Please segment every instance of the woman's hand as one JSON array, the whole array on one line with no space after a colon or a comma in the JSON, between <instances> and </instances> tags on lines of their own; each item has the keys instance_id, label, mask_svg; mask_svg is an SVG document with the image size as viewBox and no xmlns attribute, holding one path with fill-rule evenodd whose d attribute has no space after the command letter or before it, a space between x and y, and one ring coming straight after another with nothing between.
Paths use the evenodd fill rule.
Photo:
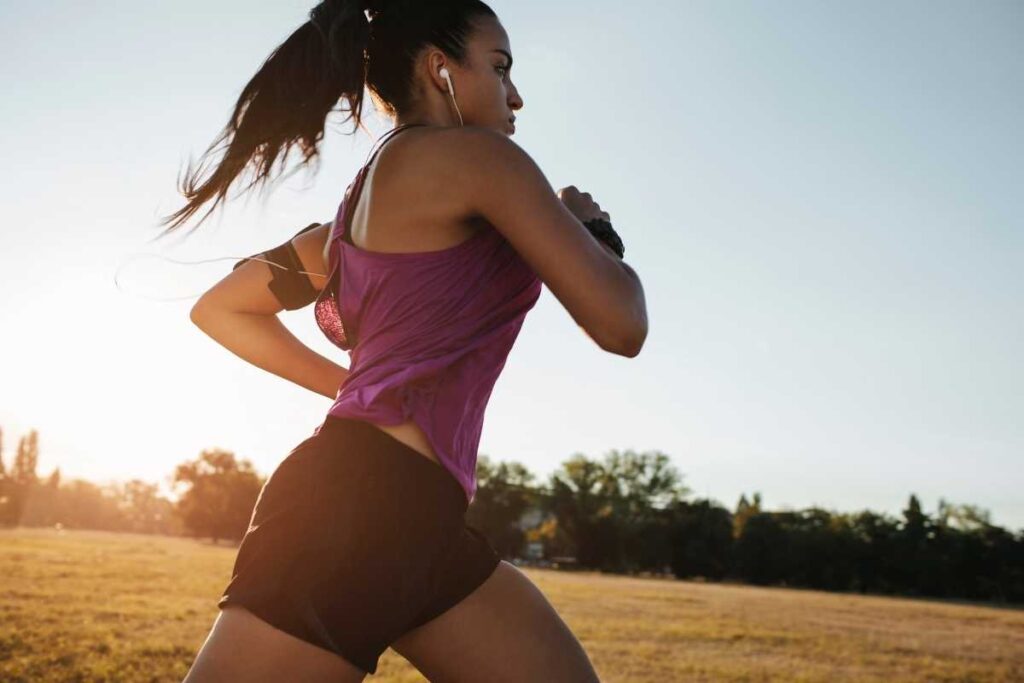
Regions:
<instances>
[{"instance_id":1,"label":"woman's hand","mask_svg":"<svg viewBox=\"0 0 1024 683\"><path fill-rule=\"evenodd\" d=\"M600 209L599 204L593 201L590 193L580 193L576 186L571 185L558 191L558 197L569 210L582 222L595 218L602 218L610 222L610 214ZM600 239L599 244L610 254L618 259L620 258L613 248Z\"/></svg>"},{"instance_id":2,"label":"woman's hand","mask_svg":"<svg viewBox=\"0 0 1024 683\"><path fill-rule=\"evenodd\" d=\"M272 267L260 261L248 260L243 262L199 298L190 311L190 319L205 333L237 356L264 370L332 399L349 371L317 353L305 345L289 331L276 316L284 310L282 303L267 287L273 275ZM291 240L304 271L319 275L307 275L314 290L321 291L326 281L327 259L323 252L331 223L327 223L303 231Z\"/></svg>"},{"instance_id":3,"label":"woman's hand","mask_svg":"<svg viewBox=\"0 0 1024 683\"><path fill-rule=\"evenodd\" d=\"M349 371L308 347L289 331L276 315L241 312L205 306L191 309L191 320L199 329L238 357L266 371L333 400Z\"/></svg>"},{"instance_id":4,"label":"woman's hand","mask_svg":"<svg viewBox=\"0 0 1024 683\"><path fill-rule=\"evenodd\" d=\"M573 185L560 189L557 193L558 197L569 210L582 222L595 218L602 218L610 222L610 215L606 212L601 210L600 205L593 201L591 195L585 192L582 193Z\"/></svg>"}]
</instances>

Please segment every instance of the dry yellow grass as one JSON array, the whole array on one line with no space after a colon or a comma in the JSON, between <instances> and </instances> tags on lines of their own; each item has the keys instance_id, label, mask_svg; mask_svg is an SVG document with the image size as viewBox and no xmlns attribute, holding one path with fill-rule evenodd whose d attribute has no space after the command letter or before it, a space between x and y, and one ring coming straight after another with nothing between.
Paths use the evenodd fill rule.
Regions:
<instances>
[{"instance_id":1,"label":"dry yellow grass","mask_svg":"<svg viewBox=\"0 0 1024 683\"><path fill-rule=\"evenodd\" d=\"M690 681L1024 681L1024 611L933 601L836 594L813 591L724 585L526 569L582 641L604 682L615 683ZM0 531L0 681L181 681L216 616L215 602L229 577L236 548L191 540L107 532L18 529ZM425 681L404 659L389 649L381 659L378 674L366 680L409 683Z\"/></svg>"}]
</instances>

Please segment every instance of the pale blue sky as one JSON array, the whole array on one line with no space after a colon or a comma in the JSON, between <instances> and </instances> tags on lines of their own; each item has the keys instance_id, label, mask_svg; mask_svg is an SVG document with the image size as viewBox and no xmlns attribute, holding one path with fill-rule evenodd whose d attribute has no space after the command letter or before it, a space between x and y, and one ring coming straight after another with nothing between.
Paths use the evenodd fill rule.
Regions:
<instances>
[{"instance_id":1,"label":"pale blue sky","mask_svg":"<svg viewBox=\"0 0 1024 683\"><path fill-rule=\"evenodd\" d=\"M480 452L498 460L519 460L543 478L576 451L598 459L609 449L663 450L695 491L733 508L741 492L761 491L768 510L807 507L898 512L913 491L931 513L940 498L987 507L998 525L1024 528L1024 362L1024 192L1024 45L1024 4L1012 2L554 2L496 0L492 5L510 34L515 78L524 100L514 139L537 161L555 188L576 184L609 211L646 289L650 326L646 347L634 360L607 354L591 343L547 289L527 319L489 404ZM318 177L296 173L266 198L238 199L191 236L152 244L157 218L181 206L174 182L188 156L197 157L224 123L237 93L271 50L305 19L311 1L4 3L0 8L0 141L3 151L0 246L0 419L8 463L20 434L39 429L42 474L59 465L66 477L162 479L205 447L228 447L266 474L321 421L331 401L244 363L189 323L189 301L157 302L140 297L199 293L229 271L232 260L183 267L151 259L126 264L118 291L112 273L133 252L160 252L179 260L244 255L275 245L311 221L331 218L370 141L334 120ZM320 334L308 308L283 317L302 341L345 366L349 360Z\"/></svg>"}]
</instances>

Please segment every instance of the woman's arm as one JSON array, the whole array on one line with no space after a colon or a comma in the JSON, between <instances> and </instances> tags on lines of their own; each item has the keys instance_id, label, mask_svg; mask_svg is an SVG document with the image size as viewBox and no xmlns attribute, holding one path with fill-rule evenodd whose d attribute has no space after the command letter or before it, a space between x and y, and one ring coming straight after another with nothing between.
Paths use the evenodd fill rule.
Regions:
<instances>
[{"instance_id":1,"label":"woman's arm","mask_svg":"<svg viewBox=\"0 0 1024 683\"><path fill-rule=\"evenodd\" d=\"M200 297L189 313L191 321L217 342L239 357L271 373L332 399L349 371L307 347L286 328L277 316L284 308L268 287L272 274L270 265L259 261L247 261L231 272ZM326 238L332 223L325 224L294 237L292 242L303 265L302 270L323 275L308 276L311 284L319 292L326 283L327 265L325 257Z\"/></svg>"},{"instance_id":2,"label":"woman's arm","mask_svg":"<svg viewBox=\"0 0 1024 683\"><path fill-rule=\"evenodd\" d=\"M334 399L341 384L348 375L348 370L317 353L304 344L289 331L276 315L204 308L199 311L194 310L190 318L200 329L220 344L239 357L258 367L329 398Z\"/></svg>"},{"instance_id":3,"label":"woman's arm","mask_svg":"<svg viewBox=\"0 0 1024 683\"><path fill-rule=\"evenodd\" d=\"M428 159L434 172L423 177L436 179L436 192L455 194L463 203L464 215L482 216L501 233L565 308L577 324L604 350L628 357L638 356L649 332L645 296L639 277L611 249L603 248L553 188L536 163L524 150L506 136L486 128L467 126L443 129L432 135L418 138L424 150L418 158Z\"/></svg>"}]
</instances>

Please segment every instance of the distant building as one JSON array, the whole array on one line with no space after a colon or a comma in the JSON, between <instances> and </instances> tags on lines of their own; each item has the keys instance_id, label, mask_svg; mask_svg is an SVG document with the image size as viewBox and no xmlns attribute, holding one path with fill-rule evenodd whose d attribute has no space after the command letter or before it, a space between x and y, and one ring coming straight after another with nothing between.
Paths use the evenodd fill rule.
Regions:
<instances>
[{"instance_id":1,"label":"distant building","mask_svg":"<svg viewBox=\"0 0 1024 683\"><path fill-rule=\"evenodd\" d=\"M524 544L523 549L523 558L530 561L536 561L544 558L544 547L542 541L529 541Z\"/></svg>"},{"instance_id":2,"label":"distant building","mask_svg":"<svg viewBox=\"0 0 1024 683\"><path fill-rule=\"evenodd\" d=\"M538 507L530 507L525 510L515 524L519 529L524 531L535 528L543 522L549 517L553 517L553 515L545 515L543 511Z\"/></svg>"}]
</instances>

